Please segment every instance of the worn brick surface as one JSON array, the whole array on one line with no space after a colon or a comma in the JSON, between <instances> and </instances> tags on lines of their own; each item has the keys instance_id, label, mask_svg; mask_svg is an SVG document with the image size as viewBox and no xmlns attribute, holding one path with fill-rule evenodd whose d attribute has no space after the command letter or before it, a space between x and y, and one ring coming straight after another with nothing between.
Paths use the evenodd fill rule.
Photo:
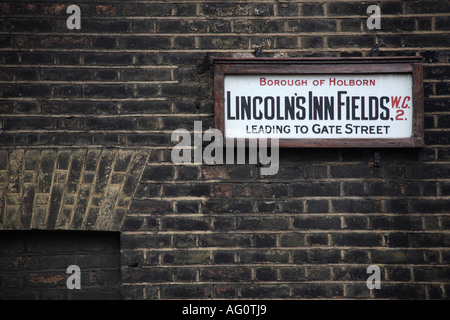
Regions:
<instances>
[{"instance_id":1,"label":"worn brick surface","mask_svg":"<svg viewBox=\"0 0 450 320\"><path fill-rule=\"evenodd\" d=\"M119 233L91 233L44 231L5 231L0 233L0 300L7 300L92 300L99 300L120 299L120 266ZM68 290L66 283L69 276L66 269L71 265L79 265L81 274L81 288L77 290Z\"/></svg>"},{"instance_id":2,"label":"worn brick surface","mask_svg":"<svg viewBox=\"0 0 450 320\"><path fill-rule=\"evenodd\" d=\"M0 148L0 229L121 230L122 299L206 298L369 299L448 299L450 295L449 269L450 223L449 52L448 1L435 1L275 1L94 1L80 0L82 30L67 30L67 2L0 2ZM425 149L381 149L381 167L373 167L373 150L363 149L280 149L280 168L276 175L262 177L256 165L174 165L171 161L171 132L179 127L192 131L194 121L202 121L204 130L213 126L214 100L211 59L218 57L252 57L256 48L262 48L264 57L367 57L376 43L382 56L423 56L424 71ZM382 290L367 290L365 269L375 263L382 269ZM381 6L381 30L368 30L366 7L373 4ZM7 286L30 282L33 278L16 276L1 284ZM58 278L44 278L50 284L58 285Z\"/></svg>"},{"instance_id":3,"label":"worn brick surface","mask_svg":"<svg viewBox=\"0 0 450 320\"><path fill-rule=\"evenodd\" d=\"M4 157L10 160L3 173L5 178L2 184L2 218L1 223L2 229L11 230L26 230L33 229L52 230L56 229L69 230L92 230L119 231L125 217L126 211L131 205L130 199L134 194L150 153L150 150L109 150L105 151L99 148L54 149L50 150L45 149L41 151L32 149L19 148L4 153Z\"/></svg>"}]
</instances>

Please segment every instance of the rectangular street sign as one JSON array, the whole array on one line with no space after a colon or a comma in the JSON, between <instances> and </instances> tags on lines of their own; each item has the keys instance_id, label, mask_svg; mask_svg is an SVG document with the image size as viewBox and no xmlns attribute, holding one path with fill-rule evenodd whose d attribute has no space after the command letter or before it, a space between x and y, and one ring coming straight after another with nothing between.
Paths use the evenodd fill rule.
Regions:
<instances>
[{"instance_id":1,"label":"rectangular street sign","mask_svg":"<svg viewBox=\"0 0 450 320\"><path fill-rule=\"evenodd\" d=\"M422 66L419 59L407 58L346 58L308 59L215 59L215 125L224 135L224 139L245 138L243 139L278 138L281 147L423 147L423 113Z\"/></svg>"}]
</instances>

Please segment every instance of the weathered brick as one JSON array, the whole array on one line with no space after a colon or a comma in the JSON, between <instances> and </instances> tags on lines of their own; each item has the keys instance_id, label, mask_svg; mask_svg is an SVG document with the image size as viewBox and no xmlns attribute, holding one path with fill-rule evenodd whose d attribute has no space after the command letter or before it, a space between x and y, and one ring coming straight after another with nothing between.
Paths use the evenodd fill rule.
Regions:
<instances>
[{"instance_id":1,"label":"weathered brick","mask_svg":"<svg viewBox=\"0 0 450 320\"><path fill-rule=\"evenodd\" d=\"M171 285L167 286L163 286L161 289L161 299L180 299L184 298L184 299L188 298L192 299L196 298L203 299L210 298L212 293L210 286L202 285Z\"/></svg>"},{"instance_id":2,"label":"weathered brick","mask_svg":"<svg viewBox=\"0 0 450 320\"><path fill-rule=\"evenodd\" d=\"M234 253L230 252L218 251L214 251L213 254L213 263L217 265L223 264L227 264L234 263L235 261L234 257Z\"/></svg>"},{"instance_id":3,"label":"weathered brick","mask_svg":"<svg viewBox=\"0 0 450 320\"><path fill-rule=\"evenodd\" d=\"M182 265L199 264L210 264L211 260L211 254L209 251L201 250L194 251L174 251L170 253L163 253L163 262L166 264L172 264L177 265L184 264Z\"/></svg>"},{"instance_id":4,"label":"weathered brick","mask_svg":"<svg viewBox=\"0 0 450 320\"><path fill-rule=\"evenodd\" d=\"M191 230L189 231L198 230L208 230L211 223L207 220L202 219L186 218L164 218L162 221L162 228L165 230Z\"/></svg>"},{"instance_id":5,"label":"weathered brick","mask_svg":"<svg viewBox=\"0 0 450 320\"><path fill-rule=\"evenodd\" d=\"M337 36L328 36L327 39L327 43L330 48L341 48L356 47L369 48L373 47L374 43L374 41L373 37L367 35L359 36L343 36L345 35L340 36L336 35Z\"/></svg>"},{"instance_id":6,"label":"weathered brick","mask_svg":"<svg viewBox=\"0 0 450 320\"><path fill-rule=\"evenodd\" d=\"M448 234L444 233L440 234L428 233L410 233L409 235L410 239L410 243L412 247L431 247L440 246L445 247L450 246L450 237Z\"/></svg>"},{"instance_id":7,"label":"weathered brick","mask_svg":"<svg viewBox=\"0 0 450 320\"><path fill-rule=\"evenodd\" d=\"M373 200L367 200L363 199L359 200L347 199L341 199L337 200L332 200L332 205L335 212L358 213L363 213L380 212L381 208L381 201Z\"/></svg>"},{"instance_id":8,"label":"weathered brick","mask_svg":"<svg viewBox=\"0 0 450 320\"><path fill-rule=\"evenodd\" d=\"M340 250L328 249L312 249L308 251L308 260L309 262L322 264L329 263L337 263L341 262L341 255Z\"/></svg>"},{"instance_id":9,"label":"weathered brick","mask_svg":"<svg viewBox=\"0 0 450 320\"><path fill-rule=\"evenodd\" d=\"M172 5L170 4L159 3L143 4L130 3L128 4L123 4L121 7L121 14L124 16L167 16L171 15L172 9Z\"/></svg>"},{"instance_id":10,"label":"weathered brick","mask_svg":"<svg viewBox=\"0 0 450 320\"><path fill-rule=\"evenodd\" d=\"M322 182L318 183L310 182L300 183L293 183L290 187L292 196L296 197L315 196L335 196L339 195L339 190L340 188L338 183L326 183Z\"/></svg>"},{"instance_id":11,"label":"weathered brick","mask_svg":"<svg viewBox=\"0 0 450 320\"><path fill-rule=\"evenodd\" d=\"M388 233L387 243L389 247L409 247L410 245L409 235L405 233L398 233L394 232L389 234Z\"/></svg>"},{"instance_id":12,"label":"weathered brick","mask_svg":"<svg viewBox=\"0 0 450 320\"><path fill-rule=\"evenodd\" d=\"M234 281L232 282L241 281L249 281L251 278L251 272L250 268L234 267L209 267L201 269L200 278L204 281L221 281L219 282L228 281Z\"/></svg>"},{"instance_id":13,"label":"weathered brick","mask_svg":"<svg viewBox=\"0 0 450 320\"><path fill-rule=\"evenodd\" d=\"M302 230L306 230L310 229L315 230L332 230L341 229L341 223L339 217L331 217L315 216L313 217L295 217L293 224L294 228Z\"/></svg>"},{"instance_id":14,"label":"weathered brick","mask_svg":"<svg viewBox=\"0 0 450 320\"><path fill-rule=\"evenodd\" d=\"M344 217L344 224L346 229L363 230L368 228L368 218L361 216L347 216L349 217Z\"/></svg>"},{"instance_id":15,"label":"weathered brick","mask_svg":"<svg viewBox=\"0 0 450 320\"><path fill-rule=\"evenodd\" d=\"M343 250L344 255L343 262L354 263L368 263L369 259L367 250L356 250L350 249L348 250Z\"/></svg>"},{"instance_id":16,"label":"weathered brick","mask_svg":"<svg viewBox=\"0 0 450 320\"><path fill-rule=\"evenodd\" d=\"M161 185L152 183L148 184L147 183L145 184L140 184L137 190L136 189L135 197L138 198L142 198L155 197L160 196L161 192Z\"/></svg>"},{"instance_id":17,"label":"weathered brick","mask_svg":"<svg viewBox=\"0 0 450 320\"><path fill-rule=\"evenodd\" d=\"M170 235L147 234L141 235L134 235L128 234L121 237L121 242L124 248L138 248L143 246L144 244L150 248L162 248L169 247L171 243L171 239Z\"/></svg>"},{"instance_id":18,"label":"weathered brick","mask_svg":"<svg viewBox=\"0 0 450 320\"><path fill-rule=\"evenodd\" d=\"M337 30L337 24L335 19L303 19L299 20L288 21L288 29L297 32L305 33L308 32L328 32Z\"/></svg>"},{"instance_id":19,"label":"weathered brick","mask_svg":"<svg viewBox=\"0 0 450 320\"><path fill-rule=\"evenodd\" d=\"M329 205L327 200L307 200L306 203L306 212L311 213L321 213L328 212L329 210Z\"/></svg>"},{"instance_id":20,"label":"weathered brick","mask_svg":"<svg viewBox=\"0 0 450 320\"><path fill-rule=\"evenodd\" d=\"M80 151L82 152L74 152L72 155L71 165L70 168L68 178L67 190L69 193L73 193L77 191L78 186L86 153L85 151Z\"/></svg>"},{"instance_id":21,"label":"weathered brick","mask_svg":"<svg viewBox=\"0 0 450 320\"><path fill-rule=\"evenodd\" d=\"M418 230L422 229L422 219L418 218L415 219L411 217L406 218L401 216L394 217L374 217L370 219L372 228L376 229L395 230Z\"/></svg>"},{"instance_id":22,"label":"weathered brick","mask_svg":"<svg viewBox=\"0 0 450 320\"><path fill-rule=\"evenodd\" d=\"M90 65L131 65L133 56L128 53L119 53L101 52L99 53L87 53L82 56L85 64Z\"/></svg>"},{"instance_id":23,"label":"weathered brick","mask_svg":"<svg viewBox=\"0 0 450 320\"><path fill-rule=\"evenodd\" d=\"M33 185L25 188L23 197L22 202L22 207L21 222L22 228L26 229L30 228L33 211L33 207L35 195L35 186Z\"/></svg>"},{"instance_id":24,"label":"weathered brick","mask_svg":"<svg viewBox=\"0 0 450 320\"><path fill-rule=\"evenodd\" d=\"M399 284L386 284L383 288L383 290L374 290L375 296L377 299L384 298L408 299L424 299L426 294L425 287L420 285L405 283Z\"/></svg>"},{"instance_id":25,"label":"weathered brick","mask_svg":"<svg viewBox=\"0 0 450 320\"><path fill-rule=\"evenodd\" d=\"M248 49L248 36L241 36L213 37L205 36L200 38L200 46L205 49Z\"/></svg>"},{"instance_id":26,"label":"weathered brick","mask_svg":"<svg viewBox=\"0 0 450 320\"><path fill-rule=\"evenodd\" d=\"M331 284L311 283L306 284L297 284L293 286L293 296L296 297L305 299L310 298L328 298L339 297L343 295L343 286L338 284Z\"/></svg>"},{"instance_id":27,"label":"weathered brick","mask_svg":"<svg viewBox=\"0 0 450 320\"><path fill-rule=\"evenodd\" d=\"M185 196L200 197L205 197L211 195L211 189L210 185L200 184L168 184L163 186L163 195L169 197L176 197L181 195Z\"/></svg>"},{"instance_id":28,"label":"weathered brick","mask_svg":"<svg viewBox=\"0 0 450 320\"><path fill-rule=\"evenodd\" d=\"M448 12L450 9L450 5L447 3L434 0L433 1L429 1L425 3L421 1L412 1L406 4L405 11L405 13L423 13L444 12Z\"/></svg>"},{"instance_id":29,"label":"weathered brick","mask_svg":"<svg viewBox=\"0 0 450 320\"><path fill-rule=\"evenodd\" d=\"M154 180L158 181L163 180L172 180L175 172L174 167L170 166L149 166L144 170L142 178L143 181Z\"/></svg>"},{"instance_id":30,"label":"weathered brick","mask_svg":"<svg viewBox=\"0 0 450 320\"><path fill-rule=\"evenodd\" d=\"M249 247L251 244L251 238L249 235L236 233L237 234L224 234L214 233L216 234L199 235L199 246L204 247Z\"/></svg>"},{"instance_id":31,"label":"weathered brick","mask_svg":"<svg viewBox=\"0 0 450 320\"><path fill-rule=\"evenodd\" d=\"M221 212L232 213L246 213L253 212L253 204L251 201L241 200L236 200L232 202L229 202L223 199L217 200L219 199L210 199L206 201L203 210L204 213L217 213Z\"/></svg>"},{"instance_id":32,"label":"weathered brick","mask_svg":"<svg viewBox=\"0 0 450 320\"><path fill-rule=\"evenodd\" d=\"M285 285L242 285L241 292L243 298L264 298L262 297L268 298L272 297L285 298L289 297L289 287Z\"/></svg>"},{"instance_id":33,"label":"weathered brick","mask_svg":"<svg viewBox=\"0 0 450 320\"><path fill-rule=\"evenodd\" d=\"M370 298L370 291L367 286L367 285L354 284L350 284L345 286L346 288L346 297L353 298L353 299L358 298Z\"/></svg>"},{"instance_id":34,"label":"weathered brick","mask_svg":"<svg viewBox=\"0 0 450 320\"><path fill-rule=\"evenodd\" d=\"M200 209L201 203L200 201L176 201L176 209L178 213L198 213Z\"/></svg>"},{"instance_id":35,"label":"weathered brick","mask_svg":"<svg viewBox=\"0 0 450 320\"><path fill-rule=\"evenodd\" d=\"M264 219L256 218L247 218L239 218L238 223L237 229L242 230L288 230L288 222L286 218L279 217L279 218L272 217L268 217Z\"/></svg>"},{"instance_id":36,"label":"weathered brick","mask_svg":"<svg viewBox=\"0 0 450 320\"><path fill-rule=\"evenodd\" d=\"M378 234L368 233L332 233L332 244L340 246L356 246L354 247L363 246L367 246L372 247L381 246L383 241L382 239L382 235Z\"/></svg>"},{"instance_id":37,"label":"weathered brick","mask_svg":"<svg viewBox=\"0 0 450 320\"><path fill-rule=\"evenodd\" d=\"M0 36L0 63L2 128L0 158L0 228L53 228L122 230L123 299L206 298L369 298L442 299L449 295L444 264L449 261L447 205L450 150L448 134L448 42L448 5L441 1L393 1L283 2L270 1L246 3L207 2L201 3L81 3L82 33L73 30L64 35L67 5L43 3L0 3L4 34ZM281 148L279 173L263 177L256 165L195 165L176 166L172 165L170 132L181 127L192 131L194 118L204 123L203 128L214 127L214 93L212 64L205 63L205 55L211 59L249 56L249 49L262 48L265 57L366 57L377 42L382 56L424 56L425 149L391 148L383 150L381 168L373 168L373 149L306 148ZM65 290L38 292L42 281L48 290L52 281L63 286L65 282L48 273L45 277L0 277L0 291L16 283L34 285L23 297L46 299L83 297L80 293ZM83 285L105 285L119 278L118 270L87 270ZM365 268L372 264L382 264L382 290L367 290ZM378 5L382 11L381 34L367 30L368 6ZM38 263L49 267L62 266L64 248L55 242L56 258L44 255ZM112 262L110 255L79 258L84 263ZM119 297L94 287L91 295L98 297ZM49 17L59 17L52 24Z\"/></svg>"},{"instance_id":38,"label":"weathered brick","mask_svg":"<svg viewBox=\"0 0 450 320\"><path fill-rule=\"evenodd\" d=\"M145 167L148 157L148 152L145 151L141 152L136 152L133 157L130 163L130 167L123 186L122 193L127 196L133 195L140 180L141 175ZM117 165L117 159L116 162Z\"/></svg>"},{"instance_id":39,"label":"weathered brick","mask_svg":"<svg viewBox=\"0 0 450 320\"><path fill-rule=\"evenodd\" d=\"M208 3L201 5L201 10L203 14L210 16L239 16L243 15L246 16L251 14L251 5L247 4L236 6L232 4L218 3Z\"/></svg>"},{"instance_id":40,"label":"weathered brick","mask_svg":"<svg viewBox=\"0 0 450 320\"><path fill-rule=\"evenodd\" d=\"M171 202L163 200L136 200L134 201L133 201L130 208L130 212L133 213L169 213L173 212L173 207L171 203Z\"/></svg>"},{"instance_id":41,"label":"weathered brick","mask_svg":"<svg viewBox=\"0 0 450 320\"><path fill-rule=\"evenodd\" d=\"M340 23L341 31L348 31L359 32L361 31L362 21L364 20L360 19L342 19Z\"/></svg>"},{"instance_id":42,"label":"weathered brick","mask_svg":"<svg viewBox=\"0 0 450 320\"><path fill-rule=\"evenodd\" d=\"M389 267L387 268L386 268L388 275L388 279L392 281L410 281L411 279L411 272L409 268L393 267L395 268Z\"/></svg>"}]
</instances>

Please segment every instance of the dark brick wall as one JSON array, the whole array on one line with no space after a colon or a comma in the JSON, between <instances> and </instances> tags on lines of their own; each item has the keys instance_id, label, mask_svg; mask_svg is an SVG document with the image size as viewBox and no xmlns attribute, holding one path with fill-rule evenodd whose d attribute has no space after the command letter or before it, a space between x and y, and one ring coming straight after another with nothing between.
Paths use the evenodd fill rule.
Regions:
<instances>
[{"instance_id":1,"label":"dark brick wall","mask_svg":"<svg viewBox=\"0 0 450 320\"><path fill-rule=\"evenodd\" d=\"M97 300L120 299L120 256L119 233L83 232L32 231L2 231L0 235L0 300L63 300L70 299ZM81 276L81 288L68 290L66 283L71 274L66 272L70 265L76 265L80 268Z\"/></svg>"},{"instance_id":2,"label":"dark brick wall","mask_svg":"<svg viewBox=\"0 0 450 320\"><path fill-rule=\"evenodd\" d=\"M129 177L138 187L130 192L130 203L107 207L100 216L106 217L118 207L127 211L121 230L122 299L205 298L384 298L441 299L450 298L450 218L449 51L449 4L445 1L273 1L255 2L233 1L81 1L26 1L0 2L0 102L1 124L0 144L4 152L0 154L0 222L13 230L30 209L19 204L42 201L42 195L31 191L30 172L21 163L11 162L9 156L17 147L42 153L50 147L58 152L69 150L72 163L77 149L106 149L147 150L146 167ZM280 170L275 176L261 176L259 168L252 165L173 165L170 158L172 131L178 128L192 129L195 120L202 120L204 130L213 124L213 75L207 57L252 57L256 48L262 48L264 57L329 57L367 56L377 43L382 56L424 56L425 149L382 149L380 168L373 167L373 149L280 149ZM58 169L43 175L61 196L73 193L82 198L82 185L70 183L56 184ZM81 30L67 30L65 10L70 3L81 7ZM366 268L373 263L381 268L382 290L368 290ZM368 30L366 8L373 4L379 5L382 13L381 30ZM102 197L94 196L86 205L99 208ZM86 169L86 163L81 163L81 175ZM64 203L73 211L76 204Z\"/></svg>"}]
</instances>

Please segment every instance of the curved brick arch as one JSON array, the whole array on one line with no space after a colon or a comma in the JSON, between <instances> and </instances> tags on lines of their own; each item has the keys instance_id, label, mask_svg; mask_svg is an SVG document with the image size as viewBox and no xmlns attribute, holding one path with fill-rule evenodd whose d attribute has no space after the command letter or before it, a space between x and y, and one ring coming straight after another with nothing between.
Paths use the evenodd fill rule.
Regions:
<instances>
[{"instance_id":1,"label":"curved brick arch","mask_svg":"<svg viewBox=\"0 0 450 320\"><path fill-rule=\"evenodd\" d=\"M143 150L111 148L73 148L31 149L20 148L0 151L0 173L2 177L0 185L0 230L26 230L30 229L49 230L82 230L119 231L124 219L144 168L150 154L150 150Z\"/></svg>"}]
</instances>

